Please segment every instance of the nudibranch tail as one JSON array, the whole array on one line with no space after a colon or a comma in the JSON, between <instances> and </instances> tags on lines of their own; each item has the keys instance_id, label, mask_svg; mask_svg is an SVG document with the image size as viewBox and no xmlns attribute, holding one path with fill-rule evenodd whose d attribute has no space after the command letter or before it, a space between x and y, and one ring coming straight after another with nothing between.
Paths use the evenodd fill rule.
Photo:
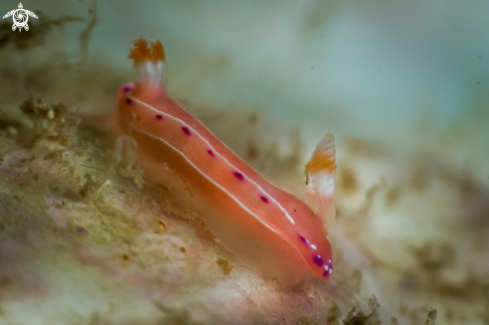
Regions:
<instances>
[{"instance_id":1,"label":"nudibranch tail","mask_svg":"<svg viewBox=\"0 0 489 325\"><path fill-rule=\"evenodd\" d=\"M133 59L137 71L139 75L140 80L155 84L159 84L162 82L165 57L165 53L161 42L157 41L153 41L150 48L146 40L139 38L137 38L131 46L129 58Z\"/></svg>"},{"instance_id":2,"label":"nudibranch tail","mask_svg":"<svg viewBox=\"0 0 489 325\"><path fill-rule=\"evenodd\" d=\"M335 143L333 134L327 133L317 144L310 161L306 164L306 172L308 179L306 183L306 201L309 206L318 216L322 218L327 228L333 224L335 219L334 191L335 185L336 166L335 155Z\"/></svg>"}]
</instances>

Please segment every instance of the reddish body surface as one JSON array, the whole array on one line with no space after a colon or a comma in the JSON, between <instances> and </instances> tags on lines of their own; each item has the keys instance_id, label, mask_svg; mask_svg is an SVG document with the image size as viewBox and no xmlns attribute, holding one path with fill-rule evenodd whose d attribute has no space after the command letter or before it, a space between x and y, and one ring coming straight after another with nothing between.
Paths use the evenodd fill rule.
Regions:
<instances>
[{"instance_id":1,"label":"reddish body surface","mask_svg":"<svg viewBox=\"0 0 489 325\"><path fill-rule=\"evenodd\" d=\"M271 184L227 147L199 121L170 98L166 93L163 85L149 71L147 78L136 83L123 86L118 95L118 108L115 115L120 133L130 136L136 140L138 160L144 171L145 178L150 182L165 185L180 204L200 212L207 227L239 260L261 273L278 278L284 284L296 284L305 274L307 269L321 279L327 279L332 271L332 249L326 237L328 233L321 219L301 200ZM165 53L153 44L153 51L146 52L140 39L131 52L137 66L149 63L158 64ZM332 164L326 164L330 169Z\"/></svg>"}]
</instances>

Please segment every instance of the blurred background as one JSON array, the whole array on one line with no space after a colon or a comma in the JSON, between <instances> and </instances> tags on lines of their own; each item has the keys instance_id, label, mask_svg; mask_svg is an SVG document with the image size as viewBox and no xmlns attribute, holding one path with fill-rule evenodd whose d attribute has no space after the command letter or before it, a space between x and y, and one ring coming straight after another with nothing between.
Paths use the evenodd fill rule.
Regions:
<instances>
[{"instance_id":1,"label":"blurred background","mask_svg":"<svg viewBox=\"0 0 489 325\"><path fill-rule=\"evenodd\" d=\"M29 18L30 30L15 34L10 30L11 18L4 19L0 35L0 102L3 126L30 124L15 109L32 95L68 102L76 106L83 122L101 120L115 108L115 93L122 83L138 79L127 56L128 46L135 37L161 40L166 52L165 82L169 94L203 121L234 150L275 183L303 198L303 167L319 139L327 132L334 133L337 143L338 186L336 194L338 222L331 230L331 240L336 249L338 277L320 290L339 306L343 316L335 318L295 303L275 306L272 299L263 304L274 308L252 312L274 315L286 310L283 324L337 324L354 305L363 315L363 325L381 318L384 324L395 324L391 316L400 319L399 324L423 324L431 306L438 309L438 324L489 324L487 283L489 274L489 1L434 0L426 1L348 0L264 2L260 1L71 1L25 0L23 6L39 15L39 19ZM228 319L224 316L215 323L230 321L237 323L281 324L281 318ZM162 323L194 324L188 319L199 319L198 312L182 320L160 306L168 319ZM321 299L309 293L318 290L313 282L297 299ZM17 8L18 2L5 0L0 3L1 14ZM379 313L366 299L374 294L383 308ZM82 315L94 315L88 307L78 312ZM301 312L319 315L299 317ZM228 316L234 310L232 306L225 310ZM10 315L11 324L20 319Z\"/></svg>"},{"instance_id":2,"label":"blurred background","mask_svg":"<svg viewBox=\"0 0 489 325\"><path fill-rule=\"evenodd\" d=\"M460 1L372 1L367 4L361 1L290 1L279 4L250 1L231 3L224 1L197 2L187 1L100 1L97 5L97 24L90 35L88 64L104 59L128 71L127 46L137 36L162 40L167 53L167 81L170 91L180 88L190 88L190 100L210 101L217 109L238 104L244 107L257 110L288 126L301 126L304 132L318 137L326 130L385 139L387 130L397 141L413 136L413 129L422 126L434 130L452 127L482 110L487 87L485 77L488 67L489 48L486 41L488 2L471 0L470 4ZM54 18L68 15L89 19L92 1L24 1L24 7L39 10ZM56 35L68 49L76 50L79 45L77 33L86 26L81 22L66 24L63 32ZM6 12L18 5L4 0L0 8Z\"/></svg>"}]
</instances>

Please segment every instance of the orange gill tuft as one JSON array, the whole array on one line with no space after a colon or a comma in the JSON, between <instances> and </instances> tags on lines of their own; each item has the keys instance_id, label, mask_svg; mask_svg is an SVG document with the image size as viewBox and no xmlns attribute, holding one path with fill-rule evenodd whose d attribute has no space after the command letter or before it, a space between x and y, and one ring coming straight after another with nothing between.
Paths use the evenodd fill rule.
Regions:
<instances>
[{"instance_id":1,"label":"orange gill tuft","mask_svg":"<svg viewBox=\"0 0 489 325\"><path fill-rule=\"evenodd\" d=\"M335 157L336 156L332 155L328 152L322 152L316 153L316 151L313 155L312 159L306 164L306 169L313 174L323 171L333 172L336 170Z\"/></svg>"}]
</instances>

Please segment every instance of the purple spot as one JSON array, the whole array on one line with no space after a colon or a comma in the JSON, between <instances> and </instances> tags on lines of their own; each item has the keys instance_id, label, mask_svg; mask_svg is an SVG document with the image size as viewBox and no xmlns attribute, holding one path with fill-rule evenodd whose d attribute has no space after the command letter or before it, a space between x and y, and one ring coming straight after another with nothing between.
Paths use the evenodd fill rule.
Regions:
<instances>
[{"instance_id":1,"label":"purple spot","mask_svg":"<svg viewBox=\"0 0 489 325\"><path fill-rule=\"evenodd\" d=\"M214 157L214 154L212 150L207 150L208 154L213 157Z\"/></svg>"},{"instance_id":2,"label":"purple spot","mask_svg":"<svg viewBox=\"0 0 489 325\"><path fill-rule=\"evenodd\" d=\"M132 104L133 102L130 98L126 98L126 103L128 104Z\"/></svg>"},{"instance_id":3,"label":"purple spot","mask_svg":"<svg viewBox=\"0 0 489 325\"><path fill-rule=\"evenodd\" d=\"M122 91L123 93L127 93L133 90L133 87L129 85L124 86L122 87Z\"/></svg>"},{"instance_id":4,"label":"purple spot","mask_svg":"<svg viewBox=\"0 0 489 325\"><path fill-rule=\"evenodd\" d=\"M163 119L163 116L158 114L159 115L155 115L156 119L161 120Z\"/></svg>"},{"instance_id":5,"label":"purple spot","mask_svg":"<svg viewBox=\"0 0 489 325\"><path fill-rule=\"evenodd\" d=\"M262 196L260 196L261 200L265 203L268 203L269 201L266 197Z\"/></svg>"},{"instance_id":6,"label":"purple spot","mask_svg":"<svg viewBox=\"0 0 489 325\"><path fill-rule=\"evenodd\" d=\"M243 174L242 174L238 172L235 172L233 173L235 177L242 181L244 180Z\"/></svg>"},{"instance_id":7,"label":"purple spot","mask_svg":"<svg viewBox=\"0 0 489 325\"><path fill-rule=\"evenodd\" d=\"M324 277L328 277L330 275L329 271L324 271L323 274Z\"/></svg>"},{"instance_id":8,"label":"purple spot","mask_svg":"<svg viewBox=\"0 0 489 325\"><path fill-rule=\"evenodd\" d=\"M324 265L324 262L321 256L319 255L315 255L313 258L313 262L318 266L320 267Z\"/></svg>"},{"instance_id":9,"label":"purple spot","mask_svg":"<svg viewBox=\"0 0 489 325\"><path fill-rule=\"evenodd\" d=\"M307 241L306 238L299 234L298 233L298 237L301 241L302 242L306 245L309 246Z\"/></svg>"},{"instance_id":10,"label":"purple spot","mask_svg":"<svg viewBox=\"0 0 489 325\"><path fill-rule=\"evenodd\" d=\"M182 129L182 131L188 136L192 135L191 134L190 130L186 127L184 126L180 128Z\"/></svg>"}]
</instances>

